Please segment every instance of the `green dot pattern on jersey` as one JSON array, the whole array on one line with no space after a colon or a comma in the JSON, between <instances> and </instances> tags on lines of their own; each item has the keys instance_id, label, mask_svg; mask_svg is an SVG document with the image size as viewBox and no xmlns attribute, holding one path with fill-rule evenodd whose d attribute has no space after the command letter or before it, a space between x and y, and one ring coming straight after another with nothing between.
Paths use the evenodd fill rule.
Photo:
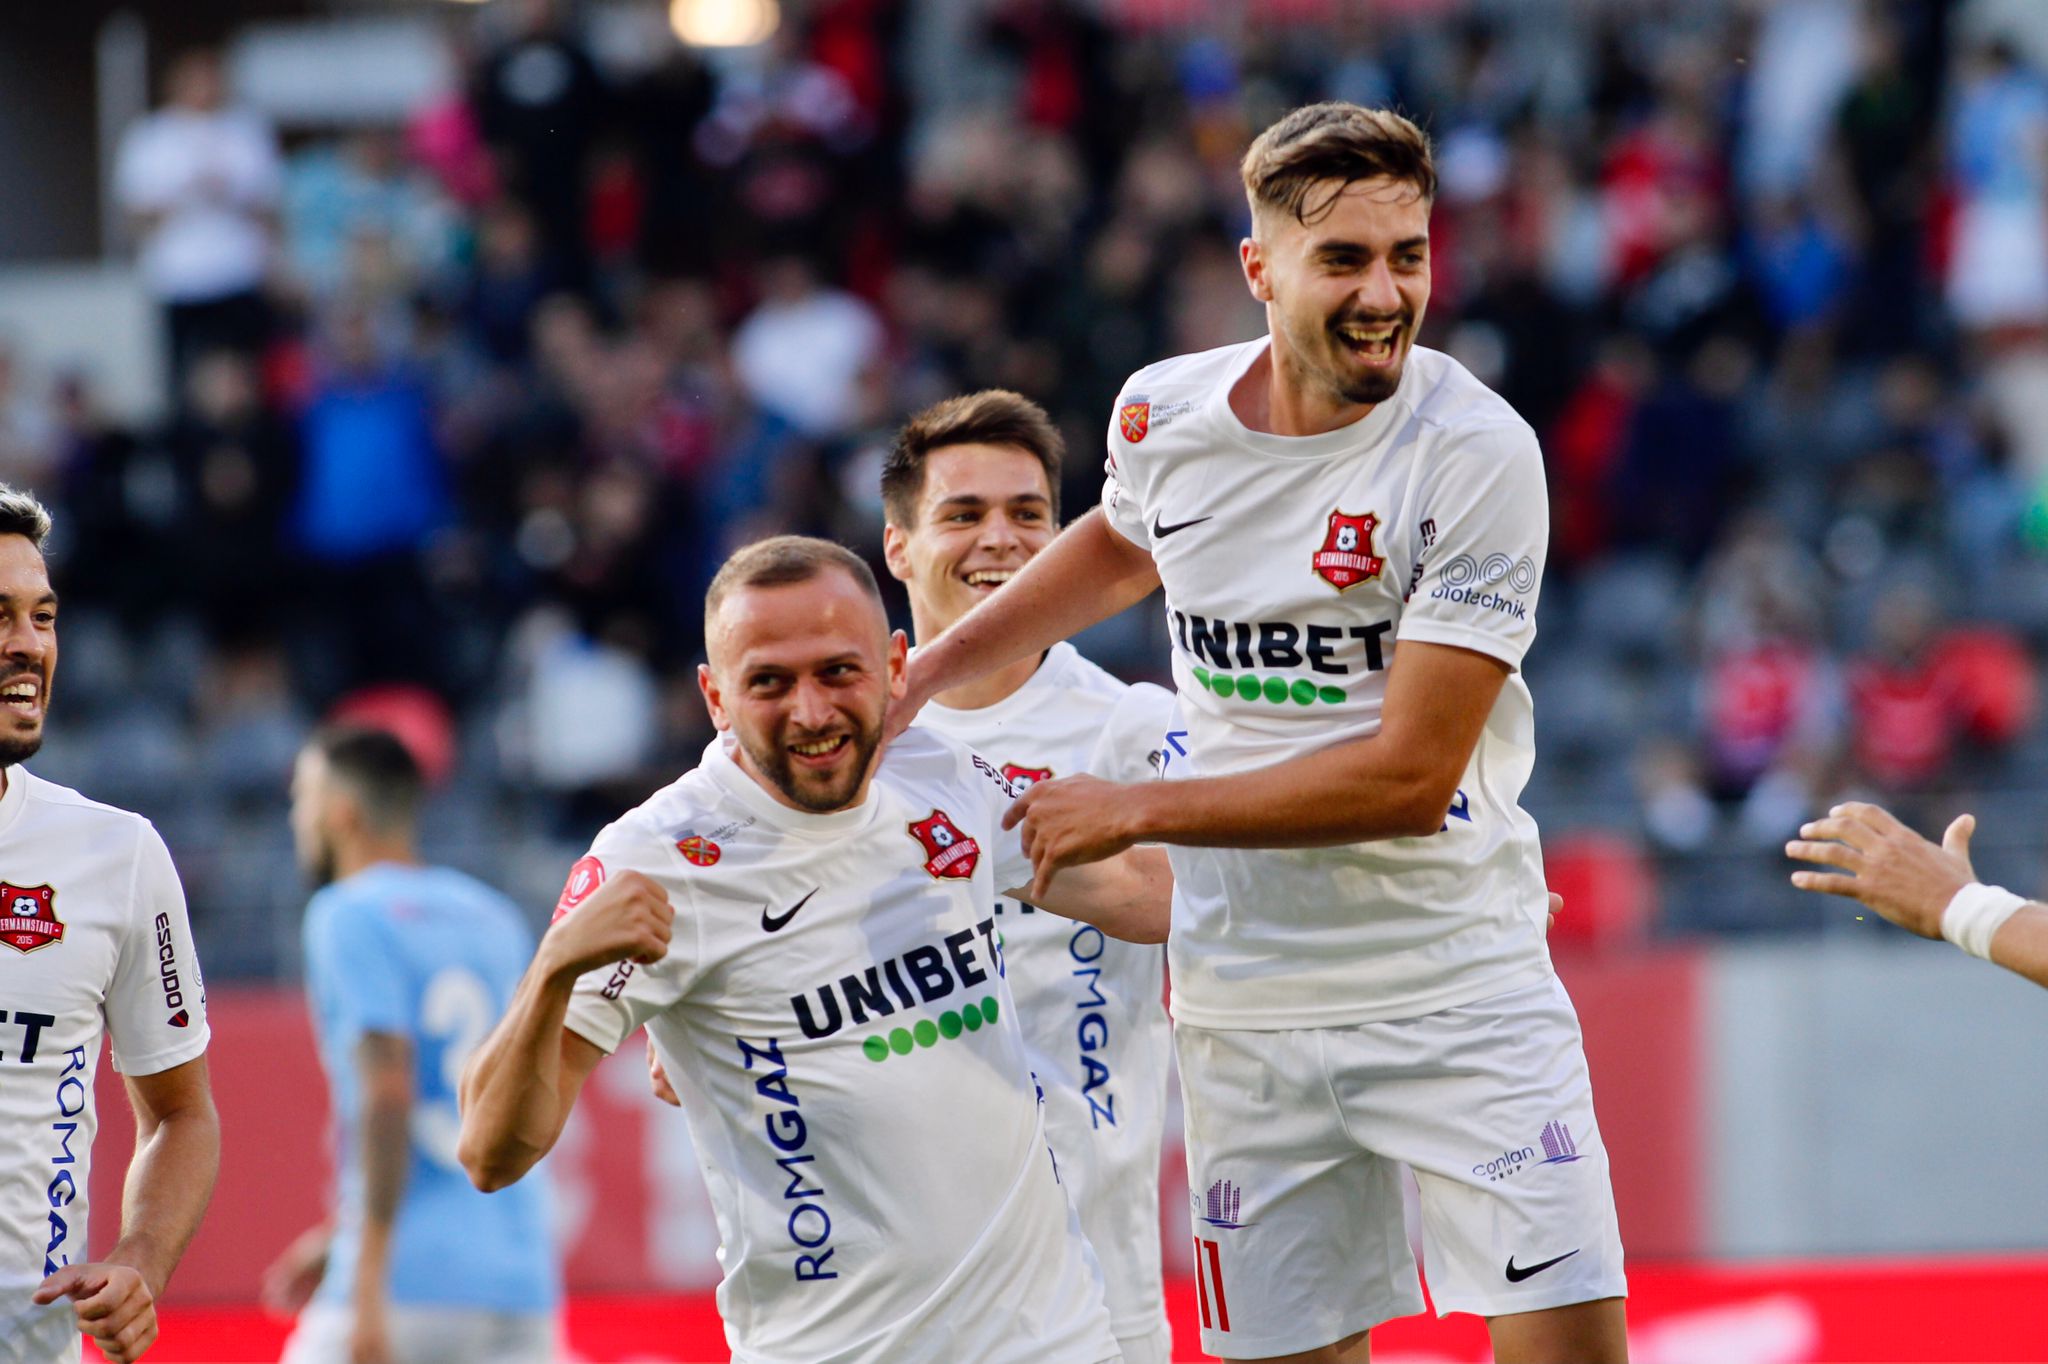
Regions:
<instances>
[{"instance_id":1,"label":"green dot pattern on jersey","mask_svg":"<svg viewBox=\"0 0 2048 1364\"><path fill-rule=\"evenodd\" d=\"M1247 701L1261 701L1276 705L1342 705L1348 698L1343 690L1334 686L1319 686L1308 679L1262 678L1256 675L1214 673L1205 668L1195 667L1192 672L1198 684L1225 698L1235 697Z\"/></svg>"},{"instance_id":2,"label":"green dot pattern on jersey","mask_svg":"<svg viewBox=\"0 0 2048 1364\"><path fill-rule=\"evenodd\" d=\"M888 1059L892 1051L898 1055L908 1055L915 1049L932 1047L942 1040L956 1039L966 1032L974 1032L985 1026L995 1026L999 1017L999 1006L995 997L987 996L977 1003L971 1002L958 1012L947 1010L937 1020L921 1019L911 1029L895 1028L886 1035L871 1035L861 1042L862 1052L869 1060L879 1063Z\"/></svg>"}]
</instances>

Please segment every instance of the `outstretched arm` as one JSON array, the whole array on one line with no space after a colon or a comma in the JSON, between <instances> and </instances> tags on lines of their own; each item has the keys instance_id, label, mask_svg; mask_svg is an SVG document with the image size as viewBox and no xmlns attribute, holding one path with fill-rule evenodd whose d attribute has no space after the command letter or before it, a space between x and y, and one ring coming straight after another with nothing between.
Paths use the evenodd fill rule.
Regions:
<instances>
[{"instance_id":1,"label":"outstretched arm","mask_svg":"<svg viewBox=\"0 0 2048 1364\"><path fill-rule=\"evenodd\" d=\"M187 1246L210 1199L219 1165L220 1131L203 1056L155 1074L124 1077L137 1125L137 1146L124 1186L121 1236L101 1261L71 1265L46 1278L33 1295L43 1305L69 1295L82 1332L91 1335L104 1357L118 1364L138 1359L158 1335L155 1304Z\"/></svg>"},{"instance_id":2,"label":"outstretched arm","mask_svg":"<svg viewBox=\"0 0 2048 1364\"><path fill-rule=\"evenodd\" d=\"M1035 654L1141 601L1160 584L1151 555L1108 525L1099 506L1076 520L1002 588L917 652L910 662L908 695L891 708L891 732L900 732L928 699L1017 660Z\"/></svg>"},{"instance_id":3,"label":"outstretched arm","mask_svg":"<svg viewBox=\"0 0 2048 1364\"><path fill-rule=\"evenodd\" d=\"M1108 860L1035 876L1032 886L1002 892L1060 915L1092 924L1109 936L1140 943L1161 943L1167 940L1171 915L1172 875L1166 853L1160 848L1132 848Z\"/></svg>"},{"instance_id":4,"label":"outstretched arm","mask_svg":"<svg viewBox=\"0 0 2048 1364\"><path fill-rule=\"evenodd\" d=\"M1975 818L1965 813L1950 824L1939 847L1914 832L1882 808L1862 802L1834 806L1827 818L1807 823L1785 848L1790 857L1840 869L1832 872L1797 870L1790 877L1798 888L1855 899L1894 923L1926 938L1942 937L2048 988L2048 907L1976 882L1968 851Z\"/></svg>"},{"instance_id":5,"label":"outstretched arm","mask_svg":"<svg viewBox=\"0 0 2048 1364\"><path fill-rule=\"evenodd\" d=\"M665 893L649 876L631 870L616 874L571 913L557 919L544 936L505 1016L472 1056L460 1086L462 1124L457 1156L477 1187L490 1192L516 1182L555 1145L584 1083L604 1054L597 1046L564 1027L576 980L588 971L623 961L652 963L667 953L674 913Z\"/></svg>"},{"instance_id":6,"label":"outstretched arm","mask_svg":"<svg viewBox=\"0 0 2048 1364\"><path fill-rule=\"evenodd\" d=\"M1413 640L1402 642L1389 676L1379 732L1253 771L1225 776L1126 785L1079 777L1042 782L1025 793L1005 816L1005 827L1023 826L1024 845L1041 879L1053 871L1098 860L1140 842L1222 847L1279 848L1318 847L1439 832L1508 671L1507 664L1476 651Z\"/></svg>"}]
</instances>

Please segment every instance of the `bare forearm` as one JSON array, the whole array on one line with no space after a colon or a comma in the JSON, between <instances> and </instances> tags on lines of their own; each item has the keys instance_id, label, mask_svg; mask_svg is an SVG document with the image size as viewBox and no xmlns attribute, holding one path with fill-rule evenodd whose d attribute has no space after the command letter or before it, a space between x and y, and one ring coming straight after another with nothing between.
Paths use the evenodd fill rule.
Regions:
<instances>
[{"instance_id":1,"label":"bare forearm","mask_svg":"<svg viewBox=\"0 0 2048 1364\"><path fill-rule=\"evenodd\" d=\"M1066 868L1055 874L1042 896L1017 895L1051 911L1093 925L1109 936L1138 943L1161 943L1167 939L1171 918L1172 874L1166 854L1159 848L1133 848L1107 861Z\"/></svg>"},{"instance_id":2,"label":"bare forearm","mask_svg":"<svg viewBox=\"0 0 2048 1364\"><path fill-rule=\"evenodd\" d=\"M191 1239L210 1200L219 1167L220 1133L217 1113L209 1099L163 1116L139 1143L124 1185L121 1236L104 1260L131 1266L142 1275L153 1296L160 1296Z\"/></svg>"},{"instance_id":3,"label":"bare forearm","mask_svg":"<svg viewBox=\"0 0 2048 1364\"><path fill-rule=\"evenodd\" d=\"M1132 787L1130 836L1137 841L1199 846L1251 848L1309 848L1438 833L1456 791L1437 769L1399 762L1376 735L1251 771L1227 776L1142 784Z\"/></svg>"},{"instance_id":4,"label":"bare forearm","mask_svg":"<svg viewBox=\"0 0 2048 1364\"><path fill-rule=\"evenodd\" d=\"M2000 926L1992 941L1992 961L2042 986L2048 987L2048 906L2030 902Z\"/></svg>"},{"instance_id":5,"label":"bare forearm","mask_svg":"<svg viewBox=\"0 0 2048 1364\"><path fill-rule=\"evenodd\" d=\"M1025 566L1004 589L976 607L919 652L918 664L931 695L962 685L1014 661L1037 653L1139 602L1158 586L1159 578L1148 554L1107 525L1099 508L1086 513Z\"/></svg>"},{"instance_id":6,"label":"bare forearm","mask_svg":"<svg viewBox=\"0 0 2048 1364\"><path fill-rule=\"evenodd\" d=\"M553 1147L566 1117L562 1082L561 1035L575 978L551 972L538 957L520 984L506 1016L478 1048L465 1071L460 1092L462 1118L458 1157L479 1188L496 1189L518 1180Z\"/></svg>"},{"instance_id":7,"label":"bare forearm","mask_svg":"<svg viewBox=\"0 0 2048 1364\"><path fill-rule=\"evenodd\" d=\"M362 1163L362 1220L366 1230L376 1226L388 1233L397 1217L397 1205L406 1193L406 1170L412 1159L412 1102L408 1100L386 1100L380 1099L362 1109L362 1138L358 1158Z\"/></svg>"}]
</instances>

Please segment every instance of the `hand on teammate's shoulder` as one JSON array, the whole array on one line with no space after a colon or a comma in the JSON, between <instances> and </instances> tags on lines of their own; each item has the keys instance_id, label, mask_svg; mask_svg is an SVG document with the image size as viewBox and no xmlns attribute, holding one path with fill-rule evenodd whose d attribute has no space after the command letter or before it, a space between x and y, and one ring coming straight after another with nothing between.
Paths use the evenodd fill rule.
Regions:
<instances>
[{"instance_id":1,"label":"hand on teammate's shoulder","mask_svg":"<svg viewBox=\"0 0 2048 1364\"><path fill-rule=\"evenodd\" d=\"M650 965L666 955L672 934L674 911L665 891L648 875L628 868L609 877L585 899L553 922L541 944L551 970L562 975L576 975L624 960Z\"/></svg>"}]
</instances>

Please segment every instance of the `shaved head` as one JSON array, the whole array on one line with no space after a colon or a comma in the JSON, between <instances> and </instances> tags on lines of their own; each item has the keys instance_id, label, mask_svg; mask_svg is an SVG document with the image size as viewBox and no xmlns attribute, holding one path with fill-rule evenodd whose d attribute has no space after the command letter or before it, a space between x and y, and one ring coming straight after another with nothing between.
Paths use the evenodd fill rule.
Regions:
<instances>
[{"instance_id":1,"label":"shaved head","mask_svg":"<svg viewBox=\"0 0 2048 1364\"><path fill-rule=\"evenodd\" d=\"M892 638L875 580L864 562L841 546L801 537L778 537L738 551L720 571L706 599L706 660L698 678L715 724L738 740L740 767L783 803L814 814L840 809L863 799L880 746L888 703L902 692L907 647L900 635Z\"/></svg>"}]
</instances>

